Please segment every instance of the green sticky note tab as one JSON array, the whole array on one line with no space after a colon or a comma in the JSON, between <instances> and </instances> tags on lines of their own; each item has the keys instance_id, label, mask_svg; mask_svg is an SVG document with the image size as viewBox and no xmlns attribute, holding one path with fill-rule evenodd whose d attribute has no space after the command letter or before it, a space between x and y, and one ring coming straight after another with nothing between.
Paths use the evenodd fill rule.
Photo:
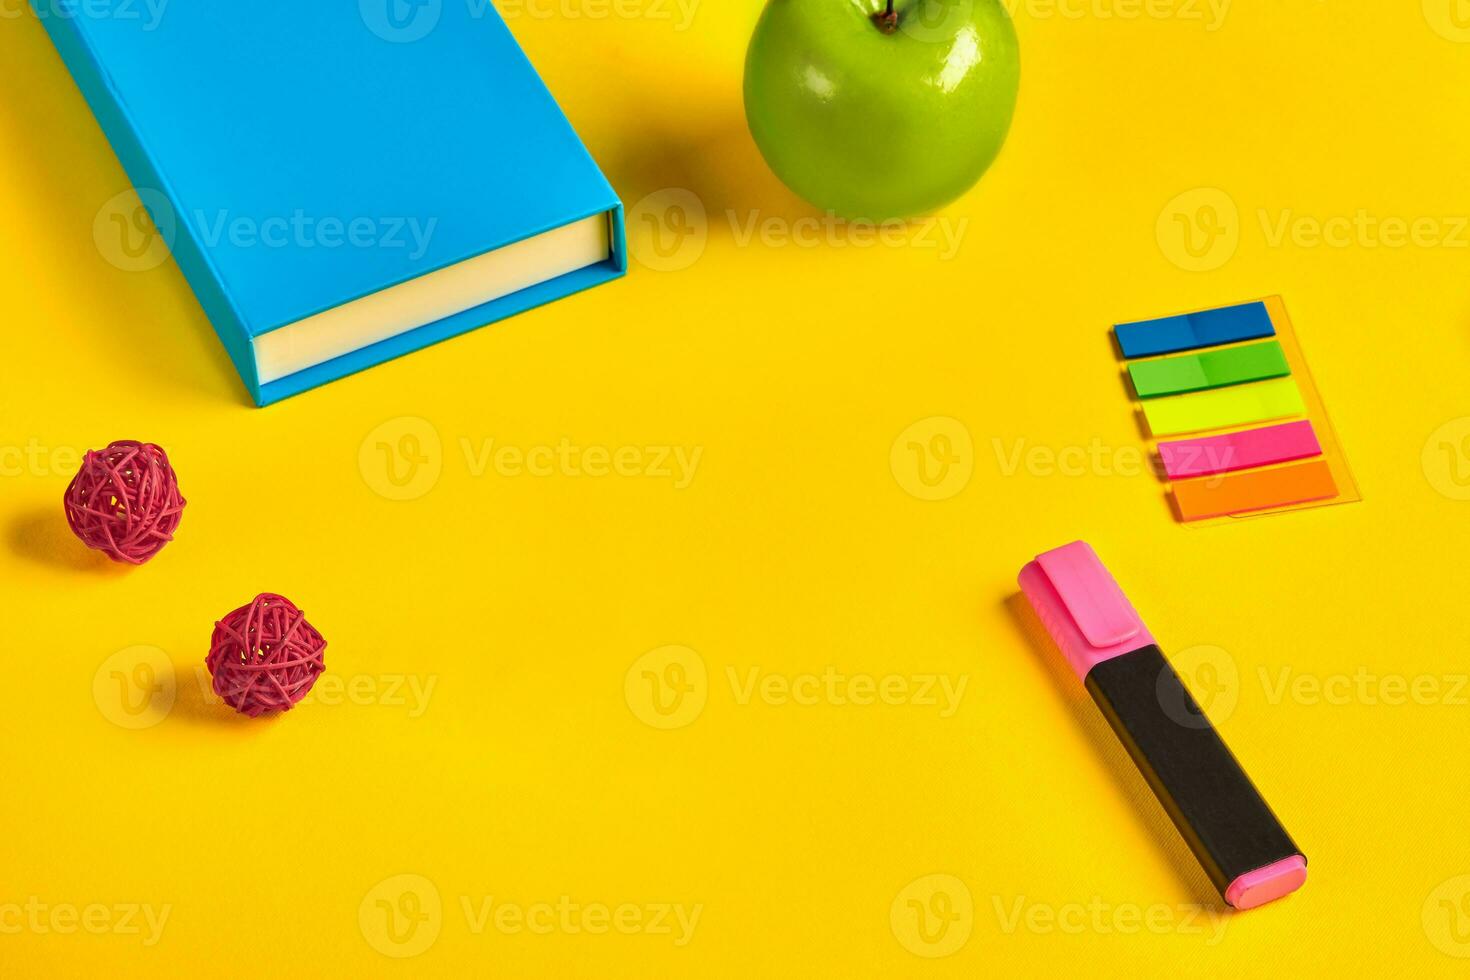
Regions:
<instances>
[{"instance_id":1,"label":"green sticky note tab","mask_svg":"<svg viewBox=\"0 0 1470 980\"><path fill-rule=\"evenodd\" d=\"M1291 372L1279 342L1271 341L1132 363L1127 367L1139 398L1147 398L1198 391L1287 376Z\"/></svg>"},{"instance_id":2,"label":"green sticky note tab","mask_svg":"<svg viewBox=\"0 0 1470 980\"><path fill-rule=\"evenodd\" d=\"M1299 390L1293 378L1287 377L1254 383L1149 400L1142 405L1152 435L1159 436L1238 426L1280 418L1305 414L1305 407Z\"/></svg>"}]
</instances>

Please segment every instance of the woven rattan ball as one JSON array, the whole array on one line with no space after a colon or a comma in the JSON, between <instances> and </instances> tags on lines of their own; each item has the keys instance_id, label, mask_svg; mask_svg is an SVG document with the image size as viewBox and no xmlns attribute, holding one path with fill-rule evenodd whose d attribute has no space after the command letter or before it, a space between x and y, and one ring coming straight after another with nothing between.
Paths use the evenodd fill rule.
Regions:
<instances>
[{"instance_id":1,"label":"woven rattan ball","mask_svg":"<svg viewBox=\"0 0 1470 980\"><path fill-rule=\"evenodd\" d=\"M115 561L139 565L151 559L172 537L179 524L185 501L180 494L176 476L164 451L156 444L117 440L104 449L87 451L80 469L64 493L65 516L72 530L88 547L102 551Z\"/></svg>"},{"instance_id":2,"label":"woven rattan ball","mask_svg":"<svg viewBox=\"0 0 1470 980\"><path fill-rule=\"evenodd\" d=\"M213 679L213 691L238 712L253 718L267 712L286 711L307 694L324 668L325 640L291 601L279 595L266 593L223 617L215 626L206 663Z\"/></svg>"}]
</instances>

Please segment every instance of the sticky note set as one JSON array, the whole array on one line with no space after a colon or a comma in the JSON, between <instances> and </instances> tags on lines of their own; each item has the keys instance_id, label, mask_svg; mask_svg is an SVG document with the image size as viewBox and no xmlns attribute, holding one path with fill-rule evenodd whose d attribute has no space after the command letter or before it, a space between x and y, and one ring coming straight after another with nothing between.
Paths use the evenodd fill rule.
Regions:
<instances>
[{"instance_id":1,"label":"sticky note set","mask_svg":"<svg viewBox=\"0 0 1470 980\"><path fill-rule=\"evenodd\" d=\"M1182 523L1215 522L1361 499L1307 367L1282 299L1273 297L1262 301L1115 325L1114 333L1137 409L1156 446L1162 472L1168 481L1176 515Z\"/></svg>"}]
</instances>

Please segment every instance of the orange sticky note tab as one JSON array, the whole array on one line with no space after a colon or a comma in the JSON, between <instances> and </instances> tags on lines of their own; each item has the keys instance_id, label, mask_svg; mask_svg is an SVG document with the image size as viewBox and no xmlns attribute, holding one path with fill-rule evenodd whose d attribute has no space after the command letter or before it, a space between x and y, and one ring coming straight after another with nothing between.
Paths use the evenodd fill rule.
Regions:
<instances>
[{"instance_id":1,"label":"orange sticky note tab","mask_svg":"<svg viewBox=\"0 0 1470 980\"><path fill-rule=\"evenodd\" d=\"M1267 509L1334 497L1338 490L1326 460L1318 460L1271 469L1252 470L1225 476L1215 476L1177 482L1172 486L1181 521L1189 521Z\"/></svg>"}]
</instances>

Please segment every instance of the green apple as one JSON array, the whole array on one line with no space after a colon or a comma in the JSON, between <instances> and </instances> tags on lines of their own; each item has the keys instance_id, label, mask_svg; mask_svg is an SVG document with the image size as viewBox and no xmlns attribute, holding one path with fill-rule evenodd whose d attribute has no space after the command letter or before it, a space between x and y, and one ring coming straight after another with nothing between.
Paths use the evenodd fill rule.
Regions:
<instances>
[{"instance_id":1,"label":"green apple","mask_svg":"<svg viewBox=\"0 0 1470 980\"><path fill-rule=\"evenodd\" d=\"M881 220L926 214L954 200L976 183L1001 149L1012 118L1019 85L1019 49L1013 25L1000 0L769 0L755 31L745 63L744 100L749 129L768 164L786 185L812 204L847 218Z\"/></svg>"}]
</instances>

